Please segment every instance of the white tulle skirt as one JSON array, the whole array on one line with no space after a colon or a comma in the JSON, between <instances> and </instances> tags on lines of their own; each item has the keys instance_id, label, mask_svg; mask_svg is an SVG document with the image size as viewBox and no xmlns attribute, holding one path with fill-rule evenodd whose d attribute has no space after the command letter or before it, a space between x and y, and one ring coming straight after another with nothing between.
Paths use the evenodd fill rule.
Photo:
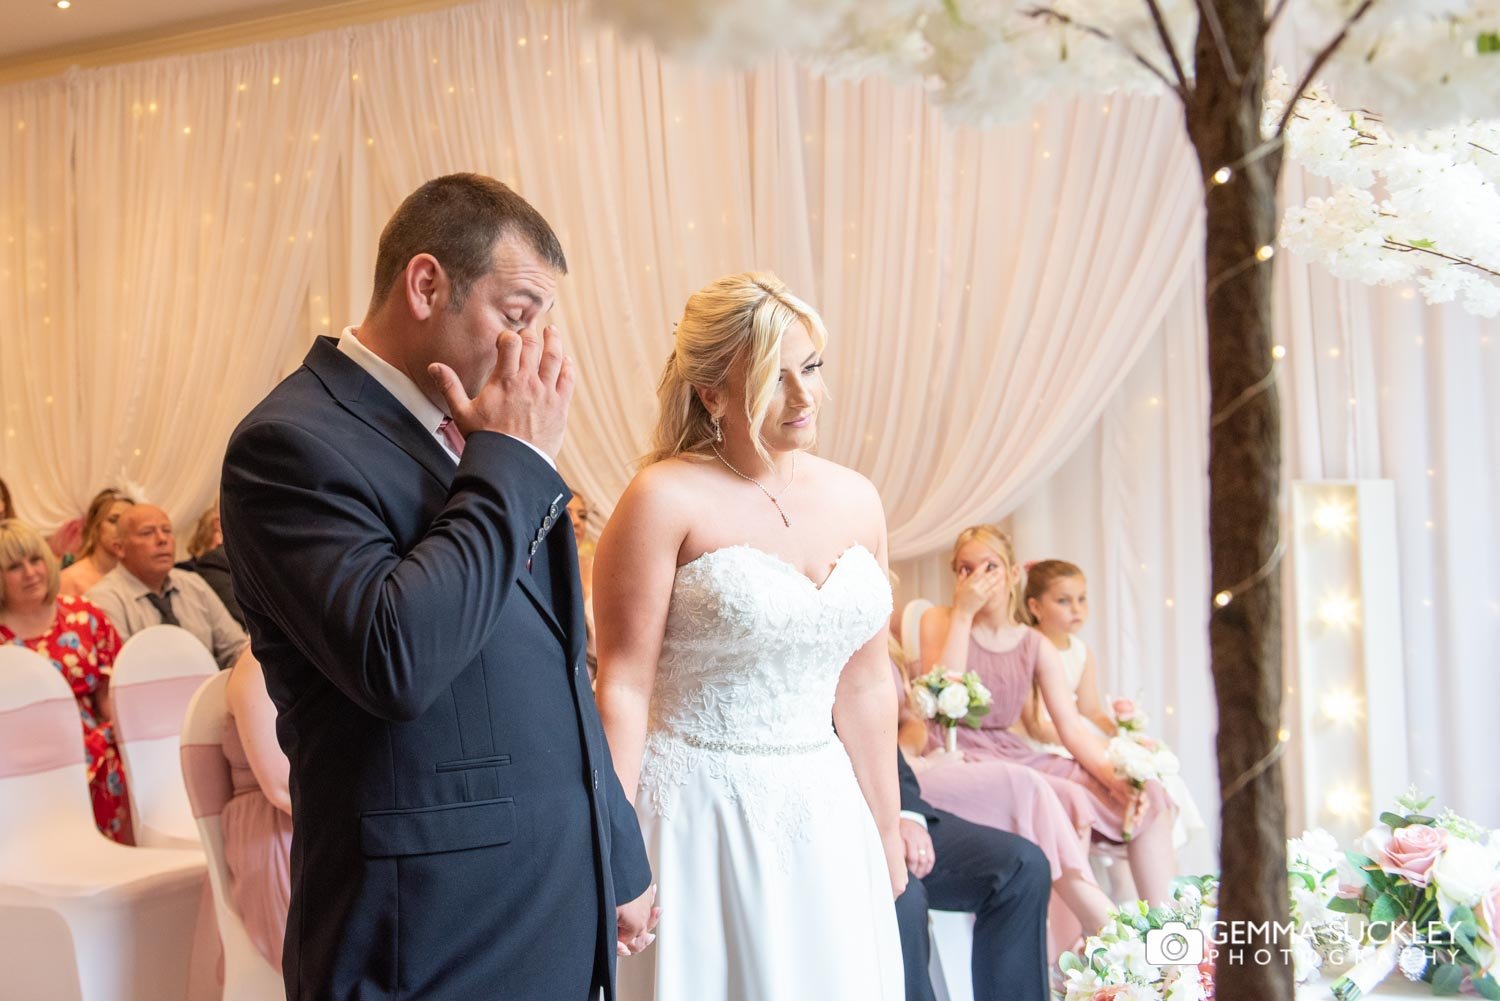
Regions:
<instances>
[{"instance_id":1,"label":"white tulle skirt","mask_svg":"<svg viewBox=\"0 0 1500 1001\"><path fill-rule=\"evenodd\" d=\"M897 1001L905 997L902 958L889 879L877 830L842 744L833 739L818 749L796 753L754 754L704 750L658 734L648 739L637 811L658 887L661 916L656 942L641 955L618 961L619 1001L779 1001L804 998L822 1001Z\"/></svg>"}]
</instances>

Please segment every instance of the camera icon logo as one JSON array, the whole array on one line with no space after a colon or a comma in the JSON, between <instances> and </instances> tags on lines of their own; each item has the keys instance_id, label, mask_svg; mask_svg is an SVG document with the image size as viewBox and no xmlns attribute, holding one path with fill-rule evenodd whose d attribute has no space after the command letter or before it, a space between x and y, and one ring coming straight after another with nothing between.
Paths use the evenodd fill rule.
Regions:
<instances>
[{"instance_id":1,"label":"camera icon logo","mask_svg":"<svg viewBox=\"0 0 1500 1001\"><path fill-rule=\"evenodd\" d=\"M1159 929L1148 930L1145 937L1145 958L1147 963L1157 966L1178 965L1198 965L1203 961L1205 954L1205 935L1201 929L1189 928L1181 921L1168 921Z\"/></svg>"}]
</instances>

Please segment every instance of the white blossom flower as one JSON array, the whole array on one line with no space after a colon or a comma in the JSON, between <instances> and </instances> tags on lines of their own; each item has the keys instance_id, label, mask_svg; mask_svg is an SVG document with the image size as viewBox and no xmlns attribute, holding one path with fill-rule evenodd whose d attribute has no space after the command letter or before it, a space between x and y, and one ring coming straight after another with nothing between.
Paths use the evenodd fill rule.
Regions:
<instances>
[{"instance_id":1,"label":"white blossom flower","mask_svg":"<svg viewBox=\"0 0 1500 1001\"><path fill-rule=\"evenodd\" d=\"M938 707L937 699L926 685L918 685L913 688L912 693L914 711L923 719L932 719L937 715Z\"/></svg>"},{"instance_id":2,"label":"white blossom flower","mask_svg":"<svg viewBox=\"0 0 1500 1001\"><path fill-rule=\"evenodd\" d=\"M1432 868L1432 881L1436 884L1444 915L1455 906L1473 907L1500 882L1500 860L1492 847L1461 838L1455 838L1450 840L1442 855Z\"/></svg>"}]
</instances>

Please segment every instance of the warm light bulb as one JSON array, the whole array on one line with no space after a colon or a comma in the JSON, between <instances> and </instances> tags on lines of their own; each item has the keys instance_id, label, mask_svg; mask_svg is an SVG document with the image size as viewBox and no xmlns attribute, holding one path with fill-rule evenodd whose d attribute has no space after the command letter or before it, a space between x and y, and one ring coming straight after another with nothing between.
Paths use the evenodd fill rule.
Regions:
<instances>
[{"instance_id":1,"label":"warm light bulb","mask_svg":"<svg viewBox=\"0 0 1500 1001\"><path fill-rule=\"evenodd\" d=\"M1275 344L1271 350L1271 355L1274 360L1280 360L1284 358L1286 354L1286 347L1280 344Z\"/></svg>"},{"instance_id":2,"label":"warm light bulb","mask_svg":"<svg viewBox=\"0 0 1500 1001\"><path fill-rule=\"evenodd\" d=\"M1267 244L1258 248L1255 254L1256 259L1261 262L1269 261L1274 255L1275 251L1273 246Z\"/></svg>"},{"instance_id":3,"label":"warm light bulb","mask_svg":"<svg viewBox=\"0 0 1500 1001\"><path fill-rule=\"evenodd\" d=\"M1291 737L1291 731L1287 728L1283 727L1278 730L1277 737L1278 741L1282 743L1288 742Z\"/></svg>"},{"instance_id":4,"label":"warm light bulb","mask_svg":"<svg viewBox=\"0 0 1500 1001\"><path fill-rule=\"evenodd\" d=\"M1351 726L1364 716L1364 699L1349 686L1327 690L1320 699L1320 708L1325 719L1330 723L1341 726Z\"/></svg>"},{"instance_id":5,"label":"warm light bulb","mask_svg":"<svg viewBox=\"0 0 1500 1001\"><path fill-rule=\"evenodd\" d=\"M56 0L55 6L61 10L66 10L70 8L71 4L70 0Z\"/></svg>"},{"instance_id":6,"label":"warm light bulb","mask_svg":"<svg viewBox=\"0 0 1500 1001\"><path fill-rule=\"evenodd\" d=\"M1314 523L1319 530L1330 535L1348 535L1355 521L1355 514L1352 505L1345 501L1329 499L1320 503L1315 510Z\"/></svg>"},{"instance_id":7,"label":"warm light bulb","mask_svg":"<svg viewBox=\"0 0 1500 1001\"><path fill-rule=\"evenodd\" d=\"M1232 602L1232 595L1228 590L1217 592L1214 598L1214 603L1217 607L1222 608L1226 607Z\"/></svg>"},{"instance_id":8,"label":"warm light bulb","mask_svg":"<svg viewBox=\"0 0 1500 1001\"><path fill-rule=\"evenodd\" d=\"M1359 621L1359 606L1357 601L1346 594L1335 594L1324 597L1319 607L1319 618L1327 626L1334 628L1347 628L1357 625Z\"/></svg>"},{"instance_id":9,"label":"warm light bulb","mask_svg":"<svg viewBox=\"0 0 1500 1001\"><path fill-rule=\"evenodd\" d=\"M1233 178L1233 169L1227 166L1219 167L1213 174L1212 179L1215 185L1222 185L1227 183Z\"/></svg>"}]
</instances>

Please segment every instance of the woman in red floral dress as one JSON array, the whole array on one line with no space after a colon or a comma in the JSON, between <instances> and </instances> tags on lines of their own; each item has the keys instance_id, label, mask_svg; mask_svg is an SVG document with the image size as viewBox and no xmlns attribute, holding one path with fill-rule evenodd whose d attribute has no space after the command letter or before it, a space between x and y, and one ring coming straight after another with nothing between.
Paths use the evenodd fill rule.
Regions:
<instances>
[{"instance_id":1,"label":"woman in red floral dress","mask_svg":"<svg viewBox=\"0 0 1500 1001\"><path fill-rule=\"evenodd\" d=\"M117 632L100 610L82 598L59 597L59 570L55 558L38 532L23 522L12 519L0 523L0 642L22 644L49 659L68 682L79 706L91 796L96 823L103 834L123 844L133 844L130 812L123 769L114 737L109 696L109 681L120 642Z\"/></svg>"}]
</instances>

